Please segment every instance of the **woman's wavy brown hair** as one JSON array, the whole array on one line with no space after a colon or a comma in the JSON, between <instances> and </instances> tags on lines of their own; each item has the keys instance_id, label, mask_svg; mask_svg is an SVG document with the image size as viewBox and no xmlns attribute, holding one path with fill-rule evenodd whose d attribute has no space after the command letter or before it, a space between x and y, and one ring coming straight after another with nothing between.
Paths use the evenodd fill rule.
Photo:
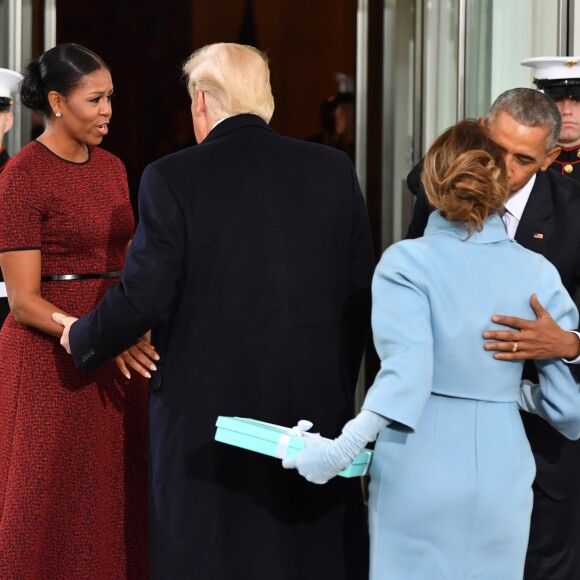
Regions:
<instances>
[{"instance_id":1,"label":"woman's wavy brown hair","mask_svg":"<svg viewBox=\"0 0 580 580\"><path fill-rule=\"evenodd\" d=\"M484 126L473 120L464 120L448 129L436 139L427 152L421 177L428 200L449 221L460 222L471 235L476 231L480 231L486 219L492 214L501 211L508 196L509 192L503 149L489 137Z\"/></svg>"}]
</instances>

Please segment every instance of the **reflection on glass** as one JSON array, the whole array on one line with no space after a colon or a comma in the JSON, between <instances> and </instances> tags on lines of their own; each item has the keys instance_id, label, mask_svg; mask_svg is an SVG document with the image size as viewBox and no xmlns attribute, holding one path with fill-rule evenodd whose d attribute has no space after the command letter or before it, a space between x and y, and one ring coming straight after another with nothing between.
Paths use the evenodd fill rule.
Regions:
<instances>
[{"instance_id":1,"label":"reflection on glass","mask_svg":"<svg viewBox=\"0 0 580 580\"><path fill-rule=\"evenodd\" d=\"M425 5L424 62L423 66L424 86L424 137L423 141L427 147L443 130L456 122L457 112L458 24L458 0L428 0Z\"/></svg>"},{"instance_id":2,"label":"reflection on glass","mask_svg":"<svg viewBox=\"0 0 580 580\"><path fill-rule=\"evenodd\" d=\"M530 71L520 65L522 59L537 56L553 56L558 54L558 12L557 3L538 0L468 0L466 94L466 117L484 116L494 99L505 90L516 87L533 87Z\"/></svg>"},{"instance_id":3,"label":"reflection on glass","mask_svg":"<svg viewBox=\"0 0 580 580\"><path fill-rule=\"evenodd\" d=\"M8 16L8 0L0 0L0 68L8 68L8 44L9 32L8 27L9 23Z\"/></svg>"}]
</instances>

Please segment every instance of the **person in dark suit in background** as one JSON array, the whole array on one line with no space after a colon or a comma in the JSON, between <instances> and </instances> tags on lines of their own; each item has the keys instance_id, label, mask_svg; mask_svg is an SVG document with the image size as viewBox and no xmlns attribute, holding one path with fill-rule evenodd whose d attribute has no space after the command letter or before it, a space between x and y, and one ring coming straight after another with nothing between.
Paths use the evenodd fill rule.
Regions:
<instances>
[{"instance_id":1,"label":"person in dark suit in background","mask_svg":"<svg viewBox=\"0 0 580 580\"><path fill-rule=\"evenodd\" d=\"M552 99L535 89L517 88L502 93L492 105L484 122L492 138L504 149L511 195L508 199L504 216L509 235L526 248L541 254L556 266L564 284L571 296L577 298L580 282L580 185L548 168L560 152L556 145L561 129L561 117ZM526 580L569 580L580 577L580 442L568 440L535 416L524 412L523 421L538 466L534 487L534 505L525 572ZM576 333L558 327L534 296L530 302L538 317L538 321L527 321L507 316L495 316L494 322L513 326L517 331L487 331L483 336L494 341L485 344L486 350L497 351L494 357L507 360L563 358L578 363L580 344ZM407 238L420 237L431 209L420 187ZM408 177L409 187L413 190L422 170L417 166ZM534 379L534 365L525 364L524 378ZM576 364L571 367L576 375L580 370Z\"/></svg>"},{"instance_id":2,"label":"person in dark suit in background","mask_svg":"<svg viewBox=\"0 0 580 580\"><path fill-rule=\"evenodd\" d=\"M22 75L18 72L7 69L0 68L0 172L1 174L10 158L10 156L3 143L4 137L8 131L12 128L14 119L12 109L13 101L12 96L17 92L19 83L22 79ZM1 269L0 270L0 328L10 311L9 307L6 288Z\"/></svg>"},{"instance_id":3,"label":"person in dark suit in background","mask_svg":"<svg viewBox=\"0 0 580 580\"><path fill-rule=\"evenodd\" d=\"M315 430L331 437L338 435L344 422L353 416L353 397L361 358L370 329L370 287L374 264L368 216L353 166L346 154L333 148L279 136L268 125L274 106L266 57L252 47L220 43L197 50L184 65L191 100L194 130L199 144L161 159L147 167L141 181L139 204L140 220L124 266L122 279L91 314L78 320L55 315L55 319L65 325L63 346L70 347L77 367L92 370L151 328L160 360L150 382L150 525L153 578L205 578L213 580L243 578L360 580L368 578L368 533L359 480L338 478L329 489L321 489L282 469L276 460L214 442L217 415L249 417L288 426L305 417L313 421Z\"/></svg>"}]
</instances>

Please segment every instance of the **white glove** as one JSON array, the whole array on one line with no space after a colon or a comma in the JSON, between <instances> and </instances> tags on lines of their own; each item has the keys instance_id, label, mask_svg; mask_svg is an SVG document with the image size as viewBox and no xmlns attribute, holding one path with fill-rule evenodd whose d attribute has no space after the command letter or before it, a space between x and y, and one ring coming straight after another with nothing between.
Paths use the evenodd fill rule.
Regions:
<instances>
[{"instance_id":1,"label":"white glove","mask_svg":"<svg viewBox=\"0 0 580 580\"><path fill-rule=\"evenodd\" d=\"M312 483L323 484L335 476L343 469L352 463L354 459L365 447L368 443L375 440L378 435L388 424L389 420L371 411L363 410L353 419L345 425L340 436L333 440L324 438L319 435L311 435L306 438L306 446L304 450L297 454L282 461L283 467L287 469L296 468L302 476Z\"/></svg>"}]
</instances>

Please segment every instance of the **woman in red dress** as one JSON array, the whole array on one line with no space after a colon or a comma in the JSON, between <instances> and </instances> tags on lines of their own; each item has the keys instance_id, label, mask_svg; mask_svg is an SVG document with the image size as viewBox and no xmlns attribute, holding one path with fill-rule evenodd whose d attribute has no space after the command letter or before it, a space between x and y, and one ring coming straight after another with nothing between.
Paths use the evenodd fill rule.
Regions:
<instances>
[{"instance_id":1,"label":"woman in red dress","mask_svg":"<svg viewBox=\"0 0 580 580\"><path fill-rule=\"evenodd\" d=\"M59 345L62 328L50 319L55 310L78 317L95 308L108 286L117 281L134 227L124 166L118 158L98 147L108 130L113 89L109 68L97 55L78 45L66 44L53 48L28 65L20 90L23 105L44 112L48 120L45 132L18 153L0 177L0 260L12 310L0 332L0 579L143 579L148 577L146 507L146 384L147 368L154 368L155 351L145 340L91 374L76 371L73 361Z\"/></svg>"}]
</instances>

